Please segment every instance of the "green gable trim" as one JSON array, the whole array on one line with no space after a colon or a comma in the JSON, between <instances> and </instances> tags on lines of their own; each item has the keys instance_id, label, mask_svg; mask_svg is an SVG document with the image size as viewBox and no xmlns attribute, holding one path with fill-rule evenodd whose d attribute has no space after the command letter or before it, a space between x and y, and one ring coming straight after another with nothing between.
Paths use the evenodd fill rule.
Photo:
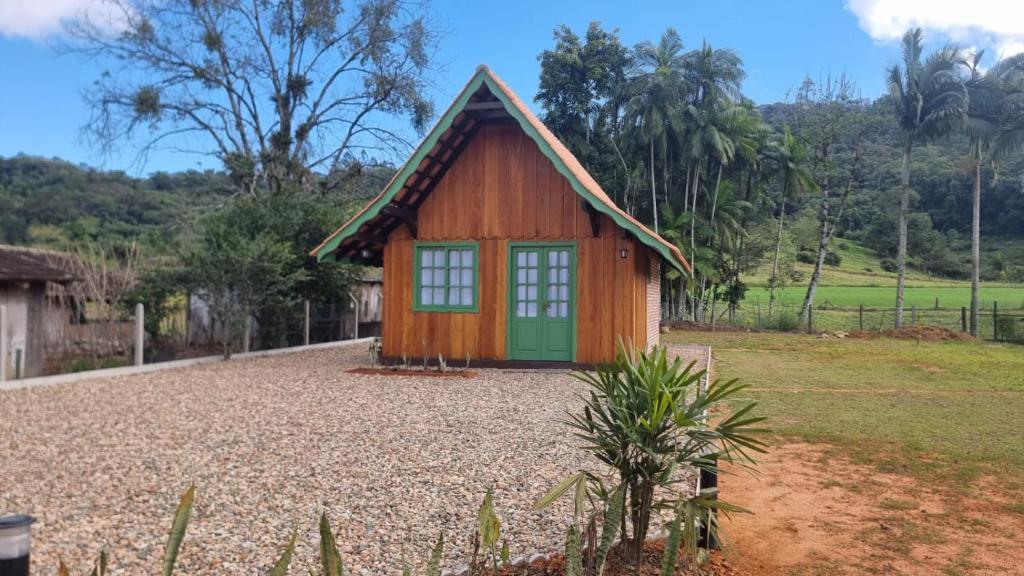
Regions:
<instances>
[{"instance_id":1,"label":"green gable trim","mask_svg":"<svg viewBox=\"0 0 1024 576\"><path fill-rule=\"evenodd\" d=\"M608 216L620 227L630 232L644 244L651 248L683 274L687 274L685 266L675 256L670 249L652 235L594 196L578 179L544 138L511 100L504 90L492 79L485 68L480 68L461 93L381 196L376 200L355 219L336 233L316 251L317 262L331 255L342 241L353 234L365 223L379 214L380 210L392 201L408 179L441 137L451 126L455 119L482 84L486 84L492 94L502 102L506 111L516 120L520 127L538 146L542 153L568 181L576 193L585 199L598 211Z\"/></svg>"},{"instance_id":2,"label":"green gable trim","mask_svg":"<svg viewBox=\"0 0 1024 576\"><path fill-rule=\"evenodd\" d=\"M318 262L331 255L342 241L353 234L365 223L379 214L380 210L392 201L408 179L441 137L450 127L469 99L479 88L486 75L485 71L479 70L463 91L408 161L381 196L359 215L319 248L315 254Z\"/></svg>"}]
</instances>

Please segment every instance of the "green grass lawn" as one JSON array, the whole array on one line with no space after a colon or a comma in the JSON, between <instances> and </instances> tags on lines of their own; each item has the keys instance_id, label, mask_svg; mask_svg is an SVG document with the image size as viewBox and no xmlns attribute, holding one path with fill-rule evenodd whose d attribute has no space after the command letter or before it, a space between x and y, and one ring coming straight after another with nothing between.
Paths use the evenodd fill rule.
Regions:
<instances>
[{"instance_id":1,"label":"green grass lawn","mask_svg":"<svg viewBox=\"0 0 1024 576\"><path fill-rule=\"evenodd\" d=\"M783 436L832 443L880 466L933 475L943 471L956 475L972 474L993 469L1024 471L1024 346L959 342L919 342L887 338L869 339L824 339L796 334L679 331L663 336L663 343L699 343L713 346L718 378L739 378L751 386L750 396L757 400L773 431Z\"/></svg>"}]
</instances>

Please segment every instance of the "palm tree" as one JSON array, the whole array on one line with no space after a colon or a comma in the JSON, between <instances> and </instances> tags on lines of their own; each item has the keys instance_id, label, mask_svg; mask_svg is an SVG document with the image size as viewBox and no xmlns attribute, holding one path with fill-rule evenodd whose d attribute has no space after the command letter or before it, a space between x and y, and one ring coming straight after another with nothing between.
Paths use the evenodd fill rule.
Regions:
<instances>
[{"instance_id":1,"label":"palm tree","mask_svg":"<svg viewBox=\"0 0 1024 576\"><path fill-rule=\"evenodd\" d=\"M984 72L978 67L985 50L976 51L966 63L970 75L964 83L968 96L968 101L964 129L970 140L970 151L974 172L972 196L972 247L971 251L972 267L971 278L970 333L973 337L978 335L979 298L980 284L980 215L981 193L981 167L984 153L998 133L1001 119L1001 93L998 68Z\"/></svg>"},{"instance_id":2,"label":"palm tree","mask_svg":"<svg viewBox=\"0 0 1024 576\"><path fill-rule=\"evenodd\" d=\"M904 145L901 178L897 261L898 271L895 326L902 326L907 247L907 222L910 198L910 174L912 150L915 142L927 142L948 133L962 121L967 103L967 94L958 70L962 61L959 46L949 43L921 63L923 34L920 27L907 31L902 40L902 62L891 67L888 71L889 94L895 102L896 117L904 135Z\"/></svg>"},{"instance_id":3,"label":"palm tree","mask_svg":"<svg viewBox=\"0 0 1024 576\"><path fill-rule=\"evenodd\" d=\"M769 287L768 321L771 321L775 297L775 290L778 283L780 253L787 198L791 193L817 190L817 186L807 164L807 152L802 142L794 136L789 126L785 124L784 131L769 152L774 168L781 183L781 197L777 230L777 236Z\"/></svg>"},{"instance_id":4,"label":"palm tree","mask_svg":"<svg viewBox=\"0 0 1024 576\"><path fill-rule=\"evenodd\" d=\"M674 29L670 28L663 33L657 47L648 42L642 43L636 47L635 56L639 71L626 85L625 106L623 122L627 129L634 130L647 145L650 167L649 173L654 229L658 231L658 211L656 183L655 148L660 148L664 157L670 140L683 132L679 94L682 88L683 59L681 53L683 46L682 40Z\"/></svg>"}]
</instances>

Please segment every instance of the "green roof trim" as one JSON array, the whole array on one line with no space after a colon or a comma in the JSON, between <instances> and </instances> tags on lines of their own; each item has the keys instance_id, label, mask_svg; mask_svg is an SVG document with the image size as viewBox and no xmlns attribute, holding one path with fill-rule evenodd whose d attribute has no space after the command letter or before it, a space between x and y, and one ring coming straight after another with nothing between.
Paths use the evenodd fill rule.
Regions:
<instances>
[{"instance_id":1,"label":"green roof trim","mask_svg":"<svg viewBox=\"0 0 1024 576\"><path fill-rule=\"evenodd\" d=\"M684 274L688 273L688 265L678 257L664 240L593 194L580 180L513 100L506 88L497 82L486 67L481 66L457 98L404 166L383 192L356 216L317 247L312 253L319 261L330 255L344 239L353 234L365 223L379 214L380 210L391 201L443 134L449 129L472 95L480 88L481 84L486 84L491 93L501 101L505 109L517 122L522 130L533 139L541 151L570 184L575 192L588 201L593 208L609 217L620 227L630 232L644 244L654 250L663 258Z\"/></svg>"}]
</instances>

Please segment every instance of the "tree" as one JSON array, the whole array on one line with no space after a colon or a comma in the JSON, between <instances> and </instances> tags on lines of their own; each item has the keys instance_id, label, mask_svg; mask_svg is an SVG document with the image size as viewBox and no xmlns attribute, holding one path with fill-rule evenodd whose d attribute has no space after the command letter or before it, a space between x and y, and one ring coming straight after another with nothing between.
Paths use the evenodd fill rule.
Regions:
<instances>
[{"instance_id":1,"label":"tree","mask_svg":"<svg viewBox=\"0 0 1024 576\"><path fill-rule=\"evenodd\" d=\"M860 158L860 140L863 134L864 126L857 114L858 106L854 99L854 84L843 75L834 80L829 76L819 86L809 79L805 80L797 94L796 103L796 117L800 138L811 152L811 170L820 195L820 202L818 211L817 250L811 275L800 312L800 320L805 319L813 306L815 295L831 240L837 229L857 177L857 170ZM841 170L835 158L836 147L846 144L852 151L852 158L846 166L846 181L837 206L833 204L832 193Z\"/></svg>"},{"instance_id":2,"label":"tree","mask_svg":"<svg viewBox=\"0 0 1024 576\"><path fill-rule=\"evenodd\" d=\"M265 228L256 214L262 213L259 199L240 197L224 208L202 219L197 240L182 256L184 285L206 303L213 319L221 324L222 330L221 342L225 359L230 359L233 344L243 332L246 324L256 312L264 308L283 305L296 301L295 287L310 276L289 244L270 229Z\"/></svg>"},{"instance_id":3,"label":"tree","mask_svg":"<svg viewBox=\"0 0 1024 576\"><path fill-rule=\"evenodd\" d=\"M660 149L663 159L667 154L669 140L683 133L679 94L682 89L683 43L677 32L670 27L663 34L657 46L645 41L635 48L635 59L638 69L626 86L625 107L623 123L636 140L644 142L648 147L649 173L654 229L658 232L658 203L657 199L655 154L656 148Z\"/></svg>"},{"instance_id":4,"label":"tree","mask_svg":"<svg viewBox=\"0 0 1024 576\"><path fill-rule=\"evenodd\" d=\"M543 120L556 136L579 158L585 162L593 158L592 141L600 137L595 131L599 116L607 113L608 101L617 94L625 80L625 71L630 62L629 51L619 42L618 30L604 31L598 22L591 22L584 41L565 25L557 27L554 32L555 47L551 50L545 50L538 57L541 67L540 82L536 99L545 112Z\"/></svg>"},{"instance_id":5,"label":"tree","mask_svg":"<svg viewBox=\"0 0 1024 576\"><path fill-rule=\"evenodd\" d=\"M970 153L973 172L971 223L971 278L970 333L974 336L978 336L979 297L980 287L980 230L981 208L981 174L983 155L997 134L1001 119L1001 103L1002 97L997 68L984 73L979 66L985 50L978 50L966 63L969 75L964 83L968 97L965 116L964 129L970 140Z\"/></svg>"},{"instance_id":6,"label":"tree","mask_svg":"<svg viewBox=\"0 0 1024 576\"><path fill-rule=\"evenodd\" d=\"M923 33L919 27L906 32L902 40L902 61L888 69L888 91L895 105L895 114L904 139L900 191L900 204L898 217L897 286L895 324L898 329L902 325L907 252L907 220L910 204L910 175L913 145L917 142L926 142L947 134L962 121L967 103L967 93L957 70L962 60L959 46L951 43L934 52L922 63Z\"/></svg>"},{"instance_id":7,"label":"tree","mask_svg":"<svg viewBox=\"0 0 1024 576\"><path fill-rule=\"evenodd\" d=\"M787 124L770 153L781 189L776 241L769 287L768 321L771 322L775 297L776 288L780 281L780 257L787 199L793 193L816 190L817 186L807 164L807 152L802 142L794 136Z\"/></svg>"},{"instance_id":8,"label":"tree","mask_svg":"<svg viewBox=\"0 0 1024 576\"><path fill-rule=\"evenodd\" d=\"M121 69L105 72L86 94L92 113L84 134L104 151L112 151L124 140L142 139L139 159L168 140L180 147L183 135L194 136L195 151L219 157L242 190L253 193L261 183L277 190L289 181L311 185L309 169L328 169L351 155L384 150L404 150L409 142L382 118L394 115L408 117L421 131L433 112L424 90L436 37L418 6L402 0L360 0L352 6L335 0L107 0L117 14L114 22L98 22L82 17L67 26L73 40L68 49L120 64Z\"/></svg>"}]
</instances>

